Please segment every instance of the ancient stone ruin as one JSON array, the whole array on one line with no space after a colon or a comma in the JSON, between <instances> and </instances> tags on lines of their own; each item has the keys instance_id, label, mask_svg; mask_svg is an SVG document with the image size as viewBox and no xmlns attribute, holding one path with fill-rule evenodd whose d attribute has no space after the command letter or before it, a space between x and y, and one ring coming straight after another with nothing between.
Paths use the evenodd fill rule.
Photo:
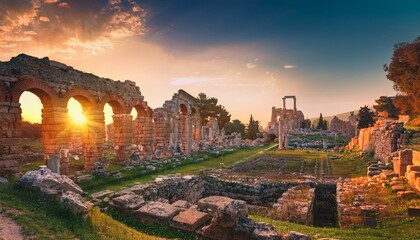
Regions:
<instances>
[{"instance_id":1,"label":"ancient stone ruin","mask_svg":"<svg viewBox=\"0 0 420 240\"><path fill-rule=\"evenodd\" d=\"M296 96L284 96L283 99L283 108L278 108L272 107L272 113L271 120L268 124L268 134L274 134L279 140L279 148L283 149L288 147L288 131L300 128L305 119L304 120L304 115L302 111L298 111L296 107ZM293 99L294 106L293 104L293 109L286 109L286 99L290 99L288 98Z\"/></svg>"},{"instance_id":2,"label":"ancient stone ruin","mask_svg":"<svg viewBox=\"0 0 420 240\"><path fill-rule=\"evenodd\" d=\"M113 143L117 162L124 163L135 150L141 158L166 158L178 154L186 154L198 149L200 141L206 138L213 138L215 133L211 127L202 128L198 105L195 98L183 90L179 90L172 98L164 103L163 107L153 110L149 107L141 94L140 89L134 82L127 80L123 82L99 77L92 74L82 72L60 63L45 58L41 59L22 54L6 62L0 62L0 117L1 121L0 134L0 174L10 174L18 172L19 166L22 159L21 139L21 110L19 100L22 93L28 91L33 93L40 98L43 106L42 113L42 141L44 148L44 157L46 161L55 162L55 166L63 173L67 173L69 160L69 149L77 152L80 147L85 160L85 170L92 171L95 162L102 157L104 145L106 138ZM76 99L82 106L87 122L81 130L69 124L67 104L70 98ZM112 131L105 131L104 114L104 107L107 103L112 107L113 113ZM133 119L131 113L134 108L137 112L137 118Z\"/></svg>"},{"instance_id":3,"label":"ancient stone ruin","mask_svg":"<svg viewBox=\"0 0 420 240\"><path fill-rule=\"evenodd\" d=\"M356 132L357 124L357 116L352 112L348 119L348 121L344 121L340 119L336 116L330 121L330 131L341 135L347 137L351 138L355 136Z\"/></svg>"}]
</instances>

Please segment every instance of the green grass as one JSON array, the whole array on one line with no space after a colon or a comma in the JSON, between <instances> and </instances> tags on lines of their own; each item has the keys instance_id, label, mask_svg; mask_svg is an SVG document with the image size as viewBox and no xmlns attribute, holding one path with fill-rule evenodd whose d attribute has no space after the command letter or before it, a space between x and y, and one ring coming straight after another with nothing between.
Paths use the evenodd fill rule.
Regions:
<instances>
[{"instance_id":1,"label":"green grass","mask_svg":"<svg viewBox=\"0 0 420 240\"><path fill-rule=\"evenodd\" d=\"M336 159L332 159L331 162L332 176L337 177L353 177L366 176L368 164L369 161L377 161L370 157L365 155L363 160L359 157L357 152L348 152L342 153L342 157Z\"/></svg>"},{"instance_id":2,"label":"green grass","mask_svg":"<svg viewBox=\"0 0 420 240\"><path fill-rule=\"evenodd\" d=\"M84 239L88 240L103 239L131 239L154 240L159 238L157 238L130 228L95 209L90 209L88 217L86 219L82 216L73 214L70 210L61 206L55 198L43 194L37 189L22 188L13 180L11 184L0 186L0 213L14 220L17 224L21 226L24 235L31 239ZM161 234L156 234L165 236L165 229Z\"/></svg>"},{"instance_id":3,"label":"green grass","mask_svg":"<svg viewBox=\"0 0 420 240\"><path fill-rule=\"evenodd\" d=\"M105 177L99 177L89 181L80 182L79 184L83 190L89 193L92 193L107 189L114 190L120 190L121 188L133 185L138 182L143 183L153 180L159 175L176 174L176 173L185 174L196 174L201 170L211 168L220 168L222 163L227 167L242 161L250 160L253 156L270 147L265 146L260 148L246 149L237 150L231 153L227 153L224 155L212 157L207 160L199 162L191 162L172 169L168 169L161 171L157 171L146 174L141 174L140 171L135 169L130 171L124 170L122 179L115 179L111 176Z\"/></svg>"},{"instance_id":4,"label":"green grass","mask_svg":"<svg viewBox=\"0 0 420 240\"><path fill-rule=\"evenodd\" d=\"M420 218L409 218L400 220L384 219L378 219L378 227L373 229L356 227L342 228L322 228L309 226L283 221L276 220L263 216L251 215L250 217L254 220L260 222L266 222L271 224L280 232L285 233L291 231L295 231L310 235L313 239L324 238L334 238L342 240L354 240L361 239L359 240L373 239L378 240L382 239L386 240L393 239L408 239L412 240L416 239L420 239Z\"/></svg>"}]
</instances>

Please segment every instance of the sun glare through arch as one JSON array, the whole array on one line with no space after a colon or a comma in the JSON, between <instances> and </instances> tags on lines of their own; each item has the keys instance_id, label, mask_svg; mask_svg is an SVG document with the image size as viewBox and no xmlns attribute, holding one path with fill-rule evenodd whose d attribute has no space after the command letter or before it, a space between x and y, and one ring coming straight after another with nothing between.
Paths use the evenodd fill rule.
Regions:
<instances>
[{"instance_id":1,"label":"sun glare through arch","mask_svg":"<svg viewBox=\"0 0 420 240\"><path fill-rule=\"evenodd\" d=\"M83 113L83 109L81 105L76 99L72 98L70 98L68 102L68 107L67 105L68 111L68 115L69 115L71 120L74 124L81 125L86 123L86 118L84 114Z\"/></svg>"}]
</instances>

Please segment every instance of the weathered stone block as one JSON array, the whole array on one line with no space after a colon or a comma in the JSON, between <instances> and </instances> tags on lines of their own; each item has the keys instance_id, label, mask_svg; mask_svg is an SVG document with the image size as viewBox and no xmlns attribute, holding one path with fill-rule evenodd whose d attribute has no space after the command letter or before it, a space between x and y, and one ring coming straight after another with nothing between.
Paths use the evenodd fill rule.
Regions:
<instances>
[{"instance_id":1,"label":"weathered stone block","mask_svg":"<svg viewBox=\"0 0 420 240\"><path fill-rule=\"evenodd\" d=\"M192 232L194 231L201 226L202 226L212 218L206 213L193 210L190 209L180 213L176 216L174 217L172 222L170 225L175 228L183 230Z\"/></svg>"},{"instance_id":2,"label":"weathered stone block","mask_svg":"<svg viewBox=\"0 0 420 240\"><path fill-rule=\"evenodd\" d=\"M169 225L169 224L173 218L174 217L181 211L181 209L174 207L169 204L160 202L149 202L135 212L136 218L144 222L150 222L159 224L164 225Z\"/></svg>"},{"instance_id":3,"label":"weathered stone block","mask_svg":"<svg viewBox=\"0 0 420 240\"><path fill-rule=\"evenodd\" d=\"M412 150L410 149L406 149L404 150L400 150L399 153L400 162L401 164L410 165L412 164Z\"/></svg>"},{"instance_id":4,"label":"weathered stone block","mask_svg":"<svg viewBox=\"0 0 420 240\"><path fill-rule=\"evenodd\" d=\"M408 207L408 216L411 217L420 217L420 207L416 207L412 206L414 207Z\"/></svg>"}]
</instances>

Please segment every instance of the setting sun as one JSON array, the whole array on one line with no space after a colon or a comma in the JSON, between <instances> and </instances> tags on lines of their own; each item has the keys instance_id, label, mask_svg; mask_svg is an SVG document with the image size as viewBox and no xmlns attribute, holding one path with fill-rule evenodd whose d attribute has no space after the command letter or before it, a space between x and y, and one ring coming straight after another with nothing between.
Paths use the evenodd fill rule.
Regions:
<instances>
[{"instance_id":1,"label":"setting sun","mask_svg":"<svg viewBox=\"0 0 420 240\"><path fill-rule=\"evenodd\" d=\"M71 98L68 102L68 114L72 120L74 124L83 124L86 122L86 118L83 113L83 109L81 105L78 101L73 98Z\"/></svg>"}]
</instances>

